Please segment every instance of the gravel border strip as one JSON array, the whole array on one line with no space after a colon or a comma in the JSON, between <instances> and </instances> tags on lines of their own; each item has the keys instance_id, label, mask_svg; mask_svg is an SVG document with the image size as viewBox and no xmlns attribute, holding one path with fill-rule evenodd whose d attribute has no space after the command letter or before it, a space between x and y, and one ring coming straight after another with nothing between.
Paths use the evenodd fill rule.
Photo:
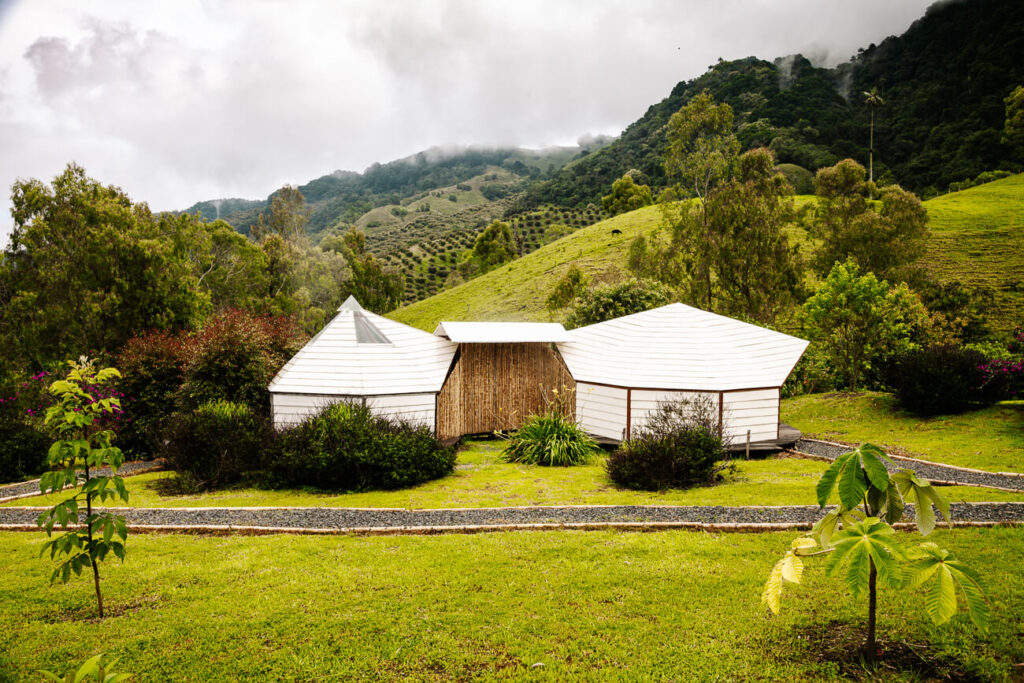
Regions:
<instances>
[{"instance_id":1,"label":"gravel border strip","mask_svg":"<svg viewBox=\"0 0 1024 683\"><path fill-rule=\"evenodd\" d=\"M890 458L899 464L903 464L920 476L924 477L937 484L978 486L1013 492L1024 492L1024 475L1017 473L995 472L949 465L902 456L888 454ZM855 447L845 444L815 439L803 438L795 444L792 452L818 459L832 460ZM895 469L887 464L887 468L891 471Z\"/></svg>"},{"instance_id":2,"label":"gravel border strip","mask_svg":"<svg viewBox=\"0 0 1024 683\"><path fill-rule=\"evenodd\" d=\"M333 536L376 536L469 534L523 531L592 531L613 530L629 532L651 532L681 530L715 533L767 533L781 531L809 530L814 525L808 522L744 524L732 523L665 522L609 522L604 523L519 524L511 525L467 525L455 526L318 528L213 525L199 526L171 525L135 525L130 527L131 533L152 534L185 534L201 536L261 536L283 534ZM1024 521L954 521L952 526L958 528L1024 527ZM0 532L38 532L39 528L34 525L0 524ZM908 522L900 522L893 525L896 530L911 531L916 530L916 524ZM68 529L83 528L79 525L69 525Z\"/></svg>"},{"instance_id":3,"label":"gravel border strip","mask_svg":"<svg viewBox=\"0 0 1024 683\"><path fill-rule=\"evenodd\" d=\"M406 510L361 508L104 508L124 515L131 529L200 530L232 532L244 529L271 529L276 533L321 530L326 533L445 533L468 529L488 530L621 528L625 529L666 528L765 530L808 527L821 517L821 510L816 505L798 506L729 507L723 506L588 506L533 508L435 509ZM955 524L1024 524L1024 502L1001 503L952 503L951 516ZM36 530L35 518L47 508L31 507L0 508L0 528ZM903 519L908 522L914 517L911 505Z\"/></svg>"},{"instance_id":4,"label":"gravel border strip","mask_svg":"<svg viewBox=\"0 0 1024 683\"><path fill-rule=\"evenodd\" d=\"M36 479L9 484L0 485L0 503L43 495L39 488L40 479ZM124 463L118 470L119 475L127 477L164 469L164 463L162 459L148 461L133 461ZM109 476L111 472L110 467L105 467L93 473L99 476Z\"/></svg>"}]
</instances>

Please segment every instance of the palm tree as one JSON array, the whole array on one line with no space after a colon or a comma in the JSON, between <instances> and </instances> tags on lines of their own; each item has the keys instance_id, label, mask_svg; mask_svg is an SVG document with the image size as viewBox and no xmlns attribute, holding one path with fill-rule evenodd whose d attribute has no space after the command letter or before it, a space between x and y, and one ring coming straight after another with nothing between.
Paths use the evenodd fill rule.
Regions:
<instances>
[{"instance_id":1,"label":"palm tree","mask_svg":"<svg viewBox=\"0 0 1024 683\"><path fill-rule=\"evenodd\" d=\"M869 106L871 114L869 153L869 181L873 181L873 135L874 113L876 107L883 106L885 102L878 93L877 88L873 88L869 91L865 91L861 94L864 96L865 103Z\"/></svg>"}]
</instances>

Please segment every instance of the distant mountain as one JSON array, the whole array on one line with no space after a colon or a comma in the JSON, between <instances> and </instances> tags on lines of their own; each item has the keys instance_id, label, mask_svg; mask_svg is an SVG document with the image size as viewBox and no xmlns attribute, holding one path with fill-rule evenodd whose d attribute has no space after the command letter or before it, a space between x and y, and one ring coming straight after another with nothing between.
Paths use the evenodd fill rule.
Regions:
<instances>
[{"instance_id":1,"label":"distant mountain","mask_svg":"<svg viewBox=\"0 0 1024 683\"><path fill-rule=\"evenodd\" d=\"M311 210L308 230L314 237L340 224L353 224L373 209L390 205L399 206L420 195L466 182L482 175L495 175L494 181L485 181L486 189L480 188L486 200L497 199L522 190L531 182L552 175L569 162L582 158L612 141L606 137L592 137L575 146L552 147L538 150L518 148L490 149L469 147L448 149L434 148L386 164L375 163L362 173L336 171L299 186ZM205 220L224 219L246 235L266 208L272 195L263 200L219 199L199 202L186 209L187 213L199 213Z\"/></svg>"},{"instance_id":2,"label":"distant mountain","mask_svg":"<svg viewBox=\"0 0 1024 683\"><path fill-rule=\"evenodd\" d=\"M704 90L734 107L737 133L744 147L771 146L780 163L792 163L813 170L848 156L867 163L869 110L861 93L876 87L886 103L875 112L875 172L929 197L946 190L949 184L994 169L1020 171L1022 159L1001 141L1004 118L1003 98L1024 79L1024 3L1019 0L963 0L936 3L903 34L859 51L851 61L832 69L818 68L800 54L768 62L754 57L719 63L695 80L679 83L667 98L649 108L643 117L628 127L616 142L529 189L530 204L586 205L607 193L613 181L630 169L638 169L656 187L666 183L661 159L666 144L665 127L670 115Z\"/></svg>"}]
</instances>

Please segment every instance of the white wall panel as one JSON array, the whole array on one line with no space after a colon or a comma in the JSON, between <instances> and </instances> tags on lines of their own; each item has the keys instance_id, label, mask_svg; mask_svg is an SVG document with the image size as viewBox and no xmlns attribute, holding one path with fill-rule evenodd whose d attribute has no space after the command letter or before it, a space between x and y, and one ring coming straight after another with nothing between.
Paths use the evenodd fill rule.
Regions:
<instances>
[{"instance_id":1,"label":"white wall panel","mask_svg":"<svg viewBox=\"0 0 1024 683\"><path fill-rule=\"evenodd\" d=\"M767 390L724 393L724 407L726 414L727 433L737 445L746 442L747 429L751 431L750 438L751 442L776 439L778 435L779 411L778 390Z\"/></svg>"},{"instance_id":2,"label":"white wall panel","mask_svg":"<svg viewBox=\"0 0 1024 683\"><path fill-rule=\"evenodd\" d=\"M596 436L618 440L622 438L626 423L626 390L583 383L577 383L576 394L577 419L584 430Z\"/></svg>"}]
</instances>

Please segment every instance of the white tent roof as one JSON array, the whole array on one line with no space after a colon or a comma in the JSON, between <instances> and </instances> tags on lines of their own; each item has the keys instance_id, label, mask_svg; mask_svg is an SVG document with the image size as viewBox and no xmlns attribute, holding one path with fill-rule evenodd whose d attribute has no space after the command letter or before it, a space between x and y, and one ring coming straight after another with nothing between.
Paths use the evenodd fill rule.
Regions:
<instances>
[{"instance_id":1,"label":"white tent roof","mask_svg":"<svg viewBox=\"0 0 1024 683\"><path fill-rule=\"evenodd\" d=\"M454 322L446 321L439 324L434 334L440 337L446 337L455 343L524 343L567 342L571 340L569 333L558 323L489 322Z\"/></svg>"},{"instance_id":2,"label":"white tent roof","mask_svg":"<svg viewBox=\"0 0 1024 683\"><path fill-rule=\"evenodd\" d=\"M634 388L710 391L776 387L781 386L808 345L808 341L677 303L569 331L572 343L557 345L574 380Z\"/></svg>"},{"instance_id":3,"label":"white tent roof","mask_svg":"<svg viewBox=\"0 0 1024 683\"><path fill-rule=\"evenodd\" d=\"M458 345L439 337L363 310L356 300L351 297L339 309L338 314L285 365L270 384L269 390L274 393L294 393L340 395L377 395L438 392L441 388Z\"/></svg>"}]
</instances>

